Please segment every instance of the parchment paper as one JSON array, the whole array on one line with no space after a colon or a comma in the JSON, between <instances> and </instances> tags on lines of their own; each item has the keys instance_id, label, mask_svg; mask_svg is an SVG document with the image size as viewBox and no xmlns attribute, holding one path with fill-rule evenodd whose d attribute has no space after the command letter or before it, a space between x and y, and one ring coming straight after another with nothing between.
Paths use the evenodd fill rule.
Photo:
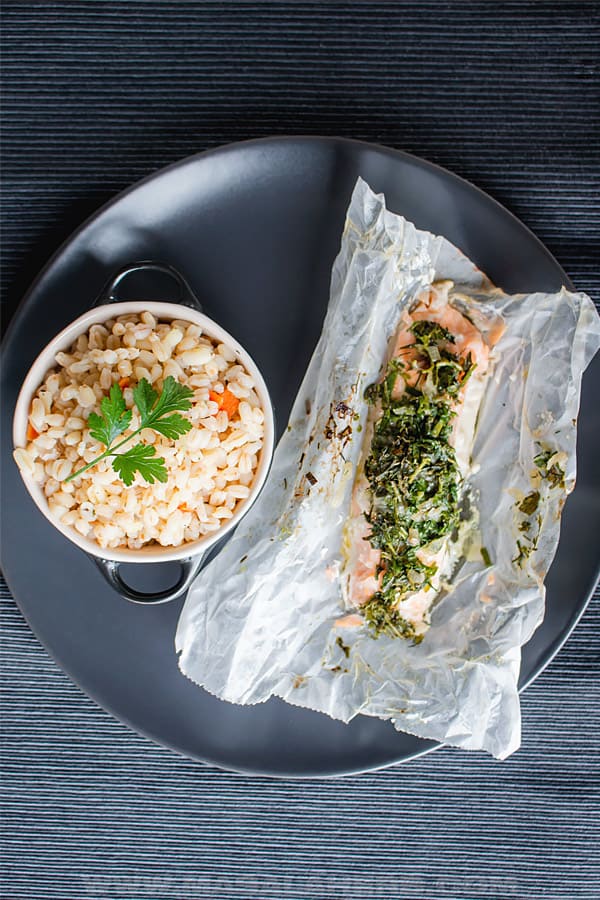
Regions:
<instances>
[{"instance_id":1,"label":"parchment paper","mask_svg":"<svg viewBox=\"0 0 600 900\"><path fill-rule=\"evenodd\" d=\"M345 721L360 713L391 720L397 729L504 758L519 747L520 715L517 685L522 647L542 620L544 612L544 578L557 548L562 505L575 480L576 421L582 373L600 345L600 320L588 296L569 292L508 296L495 289L467 258L446 240L421 231L386 209L384 200L359 179L352 196L340 251L332 272L330 302L321 335L274 458L272 471L262 494L221 554L198 576L184 606L175 638L181 672L220 698L242 704L258 703L274 695ZM494 367L480 412L469 480L479 513L480 541L493 560L487 567L477 549L462 562L433 611L430 628L421 645L383 635L375 638L367 627L351 628L334 625L344 611L338 577L343 524L346 520L367 408L363 390L377 378L402 310L437 279L453 279L470 313L484 322L501 315L506 328L493 353ZM541 524L535 523L537 549L516 564L523 517L517 505L533 488L540 491ZM533 458L549 447L565 476L564 489L542 478Z\"/></svg>"}]
</instances>

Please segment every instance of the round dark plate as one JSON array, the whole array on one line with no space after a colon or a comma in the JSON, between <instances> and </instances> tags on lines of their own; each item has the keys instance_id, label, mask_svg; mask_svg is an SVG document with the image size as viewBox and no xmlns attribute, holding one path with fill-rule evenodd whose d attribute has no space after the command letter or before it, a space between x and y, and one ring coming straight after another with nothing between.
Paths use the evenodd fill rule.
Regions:
<instances>
[{"instance_id":1,"label":"round dark plate","mask_svg":"<svg viewBox=\"0 0 600 900\"><path fill-rule=\"evenodd\" d=\"M18 389L34 357L57 332L92 304L109 276L126 263L146 258L173 264L186 276L207 312L246 347L264 372L281 430L320 332L328 298L330 270L339 246L347 205L358 174L385 196L390 209L453 241L506 291L557 290L569 280L548 251L518 220L481 191L450 173L421 160L390 149L341 139L289 138L246 142L189 158L134 186L92 217L51 260L22 303L6 336L2 365L3 568L13 594L35 633L61 666L100 705L137 730L185 755L235 770L283 776L312 776L359 772L406 760L434 748L435 744L395 731L391 724L359 716L349 726L274 699L252 708L223 703L192 684L179 672L173 642L181 602L145 608L125 602L107 586L91 560L54 530L33 506L11 458L11 419ZM547 618L523 652L522 685L532 680L558 650L582 612L595 583L600 510L594 500L600 488L600 471L594 461L594 434L600 433L600 406L592 398L600 373L598 362L585 378L579 432L579 481L565 508L560 546L548 580ZM130 577L144 589L158 589L173 577L172 568L143 566Z\"/></svg>"}]
</instances>

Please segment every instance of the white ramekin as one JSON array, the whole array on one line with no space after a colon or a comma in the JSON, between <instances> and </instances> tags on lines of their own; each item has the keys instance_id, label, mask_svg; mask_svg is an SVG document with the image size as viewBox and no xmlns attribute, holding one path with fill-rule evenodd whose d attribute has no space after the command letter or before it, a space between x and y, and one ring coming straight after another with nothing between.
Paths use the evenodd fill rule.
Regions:
<instances>
[{"instance_id":1,"label":"white ramekin","mask_svg":"<svg viewBox=\"0 0 600 900\"><path fill-rule=\"evenodd\" d=\"M266 479L273 454L274 440L274 424L272 404L264 381L258 368L251 357L235 339L210 318L190 307L169 302L151 301L125 301L106 304L94 307L67 326L43 349L29 370L18 397L13 418L13 441L15 449L27 446L27 425L33 397L49 369L56 365L54 356L60 351L65 351L95 323L101 324L117 316L148 311L161 321L184 320L200 326L204 334L231 348L239 361L253 378L265 417L264 441L250 495L240 503L232 518L226 521L218 531L176 548L155 546L144 547L138 550L103 548L93 541L81 535L72 527L62 524L51 512L42 488L28 473L20 472L26 487L37 507L50 523L66 538L94 558L102 572L112 586L128 599L137 602L163 602L178 596L187 588L207 551L237 525L256 499ZM182 578L173 589L155 594L143 594L127 587L122 580L118 571L120 563L155 563L179 560L182 567Z\"/></svg>"}]
</instances>

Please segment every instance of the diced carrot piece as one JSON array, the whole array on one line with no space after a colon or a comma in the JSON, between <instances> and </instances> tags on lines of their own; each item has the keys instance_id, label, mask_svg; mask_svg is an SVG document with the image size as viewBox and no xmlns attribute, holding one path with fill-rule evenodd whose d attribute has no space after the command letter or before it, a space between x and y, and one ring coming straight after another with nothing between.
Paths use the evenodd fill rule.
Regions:
<instances>
[{"instance_id":1,"label":"diced carrot piece","mask_svg":"<svg viewBox=\"0 0 600 900\"><path fill-rule=\"evenodd\" d=\"M221 394L213 391L209 391L209 398L218 405L220 411L225 411L229 418L233 416L237 410L239 405L239 400L227 387Z\"/></svg>"},{"instance_id":2,"label":"diced carrot piece","mask_svg":"<svg viewBox=\"0 0 600 900\"><path fill-rule=\"evenodd\" d=\"M129 387L130 383L130 379L127 377L123 377L117 382L122 391L125 388Z\"/></svg>"},{"instance_id":3,"label":"diced carrot piece","mask_svg":"<svg viewBox=\"0 0 600 900\"><path fill-rule=\"evenodd\" d=\"M32 441L37 438L39 434L33 426L28 421L26 436L28 441Z\"/></svg>"},{"instance_id":4,"label":"diced carrot piece","mask_svg":"<svg viewBox=\"0 0 600 900\"><path fill-rule=\"evenodd\" d=\"M230 418L237 412L240 400L229 390L226 388L222 395L222 402L221 407L227 414Z\"/></svg>"}]
</instances>

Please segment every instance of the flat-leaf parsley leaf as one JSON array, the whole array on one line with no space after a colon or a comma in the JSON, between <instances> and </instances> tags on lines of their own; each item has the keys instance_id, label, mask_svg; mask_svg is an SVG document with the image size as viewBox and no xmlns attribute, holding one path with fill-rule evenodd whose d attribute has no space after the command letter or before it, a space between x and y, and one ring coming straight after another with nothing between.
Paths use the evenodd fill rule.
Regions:
<instances>
[{"instance_id":1,"label":"flat-leaf parsley leaf","mask_svg":"<svg viewBox=\"0 0 600 900\"><path fill-rule=\"evenodd\" d=\"M113 468L120 476L126 485L130 486L133 482L136 471L140 473L145 480L151 484L157 481L166 482L168 477L164 458L155 456L156 451L154 446L139 443L123 453L116 455L112 463Z\"/></svg>"},{"instance_id":2,"label":"flat-leaf parsley leaf","mask_svg":"<svg viewBox=\"0 0 600 900\"><path fill-rule=\"evenodd\" d=\"M118 383L113 383L109 395L104 397L101 402L101 415L91 412L88 418L88 424L90 433L93 438L109 447L117 436L122 433L128 428L132 418L132 412L126 408L124 397L121 389Z\"/></svg>"}]
</instances>

